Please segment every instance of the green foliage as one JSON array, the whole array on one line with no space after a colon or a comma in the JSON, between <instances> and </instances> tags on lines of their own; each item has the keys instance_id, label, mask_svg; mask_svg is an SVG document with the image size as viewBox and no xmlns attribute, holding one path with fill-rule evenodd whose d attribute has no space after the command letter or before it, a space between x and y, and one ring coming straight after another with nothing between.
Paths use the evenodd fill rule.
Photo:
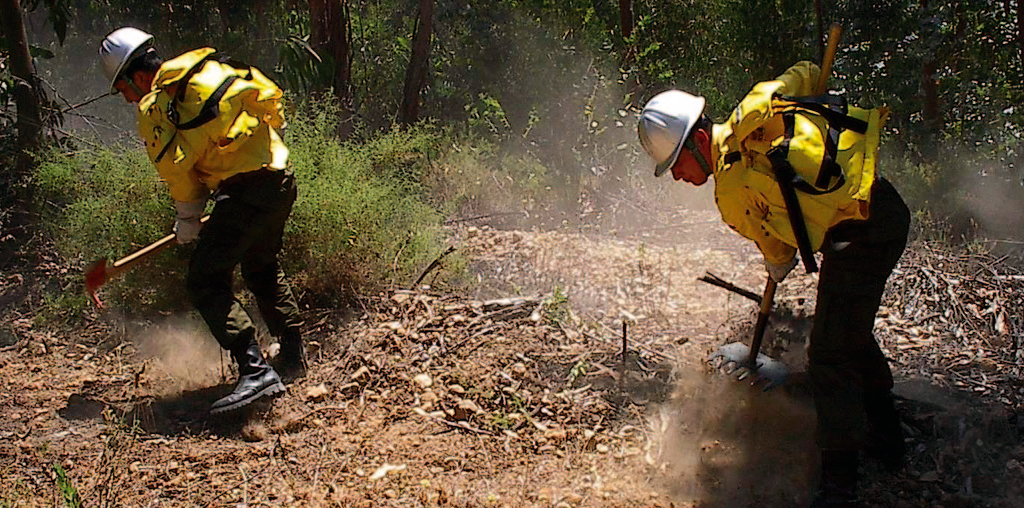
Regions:
<instances>
[{"instance_id":1,"label":"green foliage","mask_svg":"<svg viewBox=\"0 0 1024 508\"><path fill-rule=\"evenodd\" d=\"M388 282L408 284L417 272L440 254L442 246L441 224L443 219L438 210L428 204L422 181L445 144L443 135L426 127L394 132L362 143L341 143L333 139L336 106L326 101L306 107L291 120L287 138L292 150L292 160L300 185L300 196L293 211L286 248L310 287L317 293L326 294L356 287L374 286Z\"/></svg>"},{"instance_id":2,"label":"green foliage","mask_svg":"<svg viewBox=\"0 0 1024 508\"><path fill-rule=\"evenodd\" d=\"M65 505L69 508L81 508L83 505L76 487L67 476L66 472L60 464L55 462L52 467L56 477L55 482L58 490Z\"/></svg>"},{"instance_id":3,"label":"green foliage","mask_svg":"<svg viewBox=\"0 0 1024 508\"><path fill-rule=\"evenodd\" d=\"M334 115L329 106L308 108L316 114L300 114L292 118L287 136L300 191L285 237L285 262L301 283L300 288L313 291L316 296L335 297L357 288L364 288L392 282L404 284L440 252L442 215L427 203L422 181L445 142L442 135L426 127L380 137L364 144L342 144L332 139ZM78 264L102 257L115 260L167 234L174 215L166 190L143 152L137 148L118 147L66 154L50 152L32 177L49 232L62 256ZM143 303L161 306L185 303L182 287L188 247L172 247L142 267L135 268L105 289L106 302ZM54 297L54 305L64 309L81 307L79 299L65 300Z\"/></svg>"},{"instance_id":4,"label":"green foliage","mask_svg":"<svg viewBox=\"0 0 1024 508\"><path fill-rule=\"evenodd\" d=\"M143 151L139 148L114 145L110 147L66 153L54 150L44 155L32 178L33 192L46 229L60 255L73 264L80 266L106 257L110 263L155 241L170 232L175 212L163 184ZM104 287L104 298L107 303L153 303L161 306L184 302L183 277L187 248L170 248L154 256L143 270L133 269ZM52 312L70 311L81 308L83 304L71 295L82 295L85 289L80 286L76 291L46 299Z\"/></svg>"},{"instance_id":5,"label":"green foliage","mask_svg":"<svg viewBox=\"0 0 1024 508\"><path fill-rule=\"evenodd\" d=\"M567 382L570 387L575 387L578 380L582 379L587 373L590 368L587 355L583 355L573 366L570 370L568 375Z\"/></svg>"},{"instance_id":6,"label":"green foliage","mask_svg":"<svg viewBox=\"0 0 1024 508\"><path fill-rule=\"evenodd\" d=\"M564 322L569 319L572 313L568 295L565 294L562 286L558 285L554 287L551 297L550 295L543 303L545 321L550 324L557 325Z\"/></svg>"},{"instance_id":7,"label":"green foliage","mask_svg":"<svg viewBox=\"0 0 1024 508\"><path fill-rule=\"evenodd\" d=\"M43 0L47 8L47 21L51 24L60 44L64 43L72 16L69 0ZM32 12L36 10L40 4L40 0L29 0L22 4L26 12Z\"/></svg>"},{"instance_id":8,"label":"green foliage","mask_svg":"<svg viewBox=\"0 0 1024 508\"><path fill-rule=\"evenodd\" d=\"M279 49L278 64L274 71L282 78L282 85L294 90L310 91L322 86L325 78L321 68L324 60L309 44L309 36L300 37L295 35L289 35L280 42Z\"/></svg>"}]
</instances>

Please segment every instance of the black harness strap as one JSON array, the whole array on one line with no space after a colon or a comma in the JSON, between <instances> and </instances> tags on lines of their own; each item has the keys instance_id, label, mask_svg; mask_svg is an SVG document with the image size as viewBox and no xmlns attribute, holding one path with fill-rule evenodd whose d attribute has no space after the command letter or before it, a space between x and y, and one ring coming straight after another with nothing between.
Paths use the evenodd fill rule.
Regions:
<instances>
[{"instance_id":1,"label":"black harness strap","mask_svg":"<svg viewBox=\"0 0 1024 508\"><path fill-rule=\"evenodd\" d=\"M227 64L237 69L248 71L245 79L251 79L251 67L245 64L232 59L227 56L216 53L211 53L195 64L177 81L178 87L168 107L167 116L176 129L172 137L159 153L154 162L160 162L174 140L178 131L195 129L215 119L219 113L219 103L230 87L240 77L232 75L225 79L204 103L196 117L184 123L179 123L180 118L176 107L184 98L188 84L192 77L203 68L208 61L215 60L221 63Z\"/></svg>"},{"instance_id":2,"label":"black harness strap","mask_svg":"<svg viewBox=\"0 0 1024 508\"><path fill-rule=\"evenodd\" d=\"M836 191L845 184L845 176L836 159L839 138L843 130L850 130L862 134L867 132L867 123L848 115L845 99L838 96L823 95L814 97L794 98L783 97L782 99L794 103L794 108L782 113L784 133L782 142L766 154L770 162L787 209L788 216L806 272L810 273L817 272L818 268L810 242L805 219L801 209L796 190L812 195L822 195ZM796 114L799 109L807 110L818 114L826 120L828 130L824 138L824 151L821 164L813 186L797 174L788 159L791 141L795 132ZM829 182L836 178L836 183L829 187Z\"/></svg>"},{"instance_id":3,"label":"black harness strap","mask_svg":"<svg viewBox=\"0 0 1024 508\"><path fill-rule=\"evenodd\" d=\"M229 88L238 78L237 76L230 76L222 82L214 92L205 102L198 115L190 121L174 125L179 130L190 130L198 127L215 119L219 112L219 103Z\"/></svg>"},{"instance_id":4,"label":"black harness strap","mask_svg":"<svg viewBox=\"0 0 1024 508\"><path fill-rule=\"evenodd\" d=\"M803 213L795 189L797 182L807 185L795 172L788 160L789 143L792 138L795 121L793 115L784 115L783 120L786 134L783 142L777 147L768 152L768 156L785 204L790 223L806 272L811 273L817 272L818 268L810 242Z\"/></svg>"}]
</instances>

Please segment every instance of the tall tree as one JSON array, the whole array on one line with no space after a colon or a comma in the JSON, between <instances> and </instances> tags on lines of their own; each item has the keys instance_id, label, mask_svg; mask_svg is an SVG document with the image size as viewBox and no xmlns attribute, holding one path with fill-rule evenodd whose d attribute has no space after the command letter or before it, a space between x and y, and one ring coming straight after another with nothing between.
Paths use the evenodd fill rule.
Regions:
<instances>
[{"instance_id":1,"label":"tall tree","mask_svg":"<svg viewBox=\"0 0 1024 508\"><path fill-rule=\"evenodd\" d=\"M1016 13L1017 27L1017 31L1016 35L1020 49L1020 56L1023 61L1024 59L1024 0L1017 0L1017 9Z\"/></svg>"},{"instance_id":2,"label":"tall tree","mask_svg":"<svg viewBox=\"0 0 1024 508\"><path fill-rule=\"evenodd\" d=\"M22 171L31 161L31 152L39 146L42 136L42 122L38 90L38 81L35 75L28 44L19 0L0 0L0 19L2 19L2 32L8 44L10 55L12 73L15 81L14 96L18 114L16 124L18 135L16 144L19 154L15 170Z\"/></svg>"},{"instance_id":3,"label":"tall tree","mask_svg":"<svg viewBox=\"0 0 1024 508\"><path fill-rule=\"evenodd\" d=\"M935 76L936 74L937 63L934 54L927 54L922 65L922 90L924 94L924 98L922 112L922 117L927 130L926 134L931 135L935 134L941 127L941 123L938 101L938 83ZM923 15L927 16L928 12L929 4L928 0L921 0L920 5Z\"/></svg>"},{"instance_id":4,"label":"tall tree","mask_svg":"<svg viewBox=\"0 0 1024 508\"><path fill-rule=\"evenodd\" d=\"M632 0L619 0L619 13L620 29L623 41L622 51L620 61L620 67L627 76L626 81L627 94L630 105L637 106L641 98L641 85L639 81L639 74L635 68L635 45L630 42L633 34L634 22Z\"/></svg>"},{"instance_id":5,"label":"tall tree","mask_svg":"<svg viewBox=\"0 0 1024 508\"><path fill-rule=\"evenodd\" d=\"M632 36L633 24L633 19L632 0L619 0L620 27L622 32L622 36L625 40Z\"/></svg>"},{"instance_id":6,"label":"tall tree","mask_svg":"<svg viewBox=\"0 0 1024 508\"><path fill-rule=\"evenodd\" d=\"M818 46L818 62L822 62L823 60L825 48L824 31L825 16L822 0L815 0L815 10Z\"/></svg>"},{"instance_id":7,"label":"tall tree","mask_svg":"<svg viewBox=\"0 0 1024 508\"><path fill-rule=\"evenodd\" d=\"M399 119L402 125L409 125L418 121L419 111L419 95L425 84L430 52L430 41L432 32L433 0L419 0L419 5L413 46L409 64L407 68L402 104Z\"/></svg>"},{"instance_id":8,"label":"tall tree","mask_svg":"<svg viewBox=\"0 0 1024 508\"><path fill-rule=\"evenodd\" d=\"M334 94L340 102L342 113L337 134L343 138L347 138L353 130L351 123L353 105L351 79L351 22L347 0L310 0L311 34L312 46L330 63L326 67L331 69L330 83Z\"/></svg>"}]
</instances>

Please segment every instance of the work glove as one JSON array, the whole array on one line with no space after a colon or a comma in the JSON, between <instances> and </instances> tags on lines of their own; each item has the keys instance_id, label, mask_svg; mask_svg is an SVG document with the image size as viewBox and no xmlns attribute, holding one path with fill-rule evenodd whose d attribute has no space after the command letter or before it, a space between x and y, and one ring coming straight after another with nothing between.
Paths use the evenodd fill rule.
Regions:
<instances>
[{"instance_id":1,"label":"work glove","mask_svg":"<svg viewBox=\"0 0 1024 508\"><path fill-rule=\"evenodd\" d=\"M847 247L852 243L848 241L841 241L839 242L832 242L831 245L833 251L837 252L841 251Z\"/></svg>"},{"instance_id":2,"label":"work glove","mask_svg":"<svg viewBox=\"0 0 1024 508\"><path fill-rule=\"evenodd\" d=\"M771 279L777 283L781 283L795 266L798 262L795 256L790 261L780 264L775 264L765 259L765 265Z\"/></svg>"},{"instance_id":3,"label":"work glove","mask_svg":"<svg viewBox=\"0 0 1024 508\"><path fill-rule=\"evenodd\" d=\"M177 216L174 228L178 244L186 244L196 240L202 227L201 217L205 209L206 200L199 200L189 202L175 201L175 205L177 210Z\"/></svg>"}]
</instances>

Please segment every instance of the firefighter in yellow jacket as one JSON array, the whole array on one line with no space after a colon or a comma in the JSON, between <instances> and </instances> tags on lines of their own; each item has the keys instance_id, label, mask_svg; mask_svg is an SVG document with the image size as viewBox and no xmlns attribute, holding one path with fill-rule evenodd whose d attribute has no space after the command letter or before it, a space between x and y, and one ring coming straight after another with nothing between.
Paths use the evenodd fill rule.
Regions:
<instances>
[{"instance_id":1,"label":"firefighter in yellow jacket","mask_svg":"<svg viewBox=\"0 0 1024 508\"><path fill-rule=\"evenodd\" d=\"M233 271L239 265L270 332L281 344L279 367L286 376L303 375L306 367L299 309L278 260L285 225L296 197L296 181L287 165L288 151L279 131L284 126L280 89L257 69L218 58L212 48L201 48L164 62L153 48L153 35L128 26L110 33L100 44L100 61L113 91L120 92L128 103L137 103L138 126L147 151L176 205L177 217L174 229L179 244L195 243L187 278L187 292L218 342L238 363L240 377L232 393L212 404L213 414L240 408L261 397L275 395L285 390L278 372L266 362L257 343L255 326L231 290ZM215 204L206 223L200 221L210 200Z\"/></svg>"},{"instance_id":2,"label":"firefighter in yellow jacket","mask_svg":"<svg viewBox=\"0 0 1024 508\"><path fill-rule=\"evenodd\" d=\"M906 246L911 213L893 186L877 174L876 161L880 132L887 113L884 108L846 111L832 123L848 123L855 133L832 139L834 164L821 164L829 142L819 129L816 141L798 133L815 132L809 119L821 116L812 113L787 122L781 112L812 93L821 71L813 62L799 62L776 79L757 84L724 123L713 124L704 113L705 99L674 89L654 96L646 105L639 120L638 135L645 150L656 162L655 177L671 169L673 177L700 187L711 177L715 182L715 200L724 221L739 234L755 242L763 254L768 275L780 283L796 264L798 249L810 269L816 251L822 254L815 315L808 348L809 370L818 420L816 438L821 452L822 470L820 489L812 507L859 506L856 493L860 450L894 468L901 464L906 447L892 396L893 379L889 366L871 332L886 282ZM834 174L809 175L798 171L780 179L779 166L801 166L801 158L815 161L808 166ZM786 199L786 188L780 181L792 186L795 203ZM784 144L788 150L780 161L778 147ZM819 102L833 99L821 95Z\"/></svg>"}]
</instances>

